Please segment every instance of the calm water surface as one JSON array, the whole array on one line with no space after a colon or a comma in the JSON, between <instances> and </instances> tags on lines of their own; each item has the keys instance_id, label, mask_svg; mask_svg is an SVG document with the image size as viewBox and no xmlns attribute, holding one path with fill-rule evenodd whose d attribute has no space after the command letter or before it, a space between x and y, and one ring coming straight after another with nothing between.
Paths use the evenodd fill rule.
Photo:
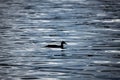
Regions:
<instances>
[{"instance_id":1,"label":"calm water surface","mask_svg":"<svg viewBox=\"0 0 120 80\"><path fill-rule=\"evenodd\" d=\"M113 1L109 0L52 0L1 0L0 3L0 80L120 80L120 49L120 13L120 1L118 0ZM43 47L48 44L57 44L59 45L62 40L67 42L66 48L62 50L60 49L52 49Z\"/></svg>"}]
</instances>

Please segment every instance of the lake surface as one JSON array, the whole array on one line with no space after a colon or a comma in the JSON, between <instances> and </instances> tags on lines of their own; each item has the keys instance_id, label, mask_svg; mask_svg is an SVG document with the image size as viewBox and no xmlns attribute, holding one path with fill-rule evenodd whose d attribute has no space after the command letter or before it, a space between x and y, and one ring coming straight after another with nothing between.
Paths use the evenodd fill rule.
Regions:
<instances>
[{"instance_id":1,"label":"lake surface","mask_svg":"<svg viewBox=\"0 0 120 80\"><path fill-rule=\"evenodd\" d=\"M0 80L120 80L120 13L120 1L118 0L61 0L0 0ZM65 49L52 49L43 47L49 44L57 44L59 45L61 41L66 41L67 45L65 45Z\"/></svg>"}]
</instances>

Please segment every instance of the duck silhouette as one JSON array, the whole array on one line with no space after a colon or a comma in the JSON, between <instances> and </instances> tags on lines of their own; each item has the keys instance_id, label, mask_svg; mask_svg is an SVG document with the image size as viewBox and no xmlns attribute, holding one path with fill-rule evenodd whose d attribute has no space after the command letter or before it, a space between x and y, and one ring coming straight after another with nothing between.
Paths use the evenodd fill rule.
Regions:
<instances>
[{"instance_id":1,"label":"duck silhouette","mask_svg":"<svg viewBox=\"0 0 120 80\"><path fill-rule=\"evenodd\" d=\"M47 45L44 47L53 48L59 48L64 49L64 44L66 44L66 42L65 41L61 41L61 45Z\"/></svg>"}]
</instances>

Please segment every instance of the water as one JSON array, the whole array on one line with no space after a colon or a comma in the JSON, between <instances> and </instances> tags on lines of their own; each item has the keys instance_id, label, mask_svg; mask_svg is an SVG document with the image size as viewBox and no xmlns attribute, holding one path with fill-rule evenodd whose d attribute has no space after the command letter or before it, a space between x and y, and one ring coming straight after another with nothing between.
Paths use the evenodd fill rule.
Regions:
<instances>
[{"instance_id":1,"label":"water","mask_svg":"<svg viewBox=\"0 0 120 80\"><path fill-rule=\"evenodd\" d=\"M119 7L120 2L119 0L115 1L105 0L91 0L93 1L87 0L24 0L1 0L0 3L0 61L0 79L3 80L74 80L119 80L120 78L119 73L120 75L120 59L119 61L120 55L120 31L119 27L120 23L120 16L119 12L120 6ZM67 42L66 48L62 50L63 49L52 49L43 47L48 44L59 44L62 40Z\"/></svg>"}]
</instances>

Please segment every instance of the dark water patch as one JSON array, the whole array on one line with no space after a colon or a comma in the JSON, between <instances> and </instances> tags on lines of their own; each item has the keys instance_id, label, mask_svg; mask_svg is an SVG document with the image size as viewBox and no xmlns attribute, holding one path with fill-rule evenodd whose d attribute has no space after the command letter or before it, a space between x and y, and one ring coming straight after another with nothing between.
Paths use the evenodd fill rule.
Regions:
<instances>
[{"instance_id":1,"label":"dark water patch","mask_svg":"<svg viewBox=\"0 0 120 80\"><path fill-rule=\"evenodd\" d=\"M0 25L0 29L11 29L11 27L1 26Z\"/></svg>"},{"instance_id":2,"label":"dark water patch","mask_svg":"<svg viewBox=\"0 0 120 80\"><path fill-rule=\"evenodd\" d=\"M103 0L100 2L103 2L105 4L104 9L110 11L119 11L119 7L118 9L120 1L118 0L114 1L108 0Z\"/></svg>"},{"instance_id":3,"label":"dark water patch","mask_svg":"<svg viewBox=\"0 0 120 80\"><path fill-rule=\"evenodd\" d=\"M4 63L0 63L0 66L3 67L7 67L16 66L14 65Z\"/></svg>"},{"instance_id":4,"label":"dark water patch","mask_svg":"<svg viewBox=\"0 0 120 80\"><path fill-rule=\"evenodd\" d=\"M113 79L118 80L119 80L119 77L116 78L116 77L110 75L110 76L105 75L101 75L99 76L95 76L98 78L108 80L115 80Z\"/></svg>"},{"instance_id":5,"label":"dark water patch","mask_svg":"<svg viewBox=\"0 0 120 80\"><path fill-rule=\"evenodd\" d=\"M29 80L38 79L40 79L34 76L33 77L31 76L25 76L20 79Z\"/></svg>"},{"instance_id":6,"label":"dark water patch","mask_svg":"<svg viewBox=\"0 0 120 80\"><path fill-rule=\"evenodd\" d=\"M29 6L24 7L24 9L33 9L33 6L29 5Z\"/></svg>"},{"instance_id":7,"label":"dark water patch","mask_svg":"<svg viewBox=\"0 0 120 80\"><path fill-rule=\"evenodd\" d=\"M120 54L117 54L112 57L114 58L118 58L119 59L120 58Z\"/></svg>"}]
</instances>

